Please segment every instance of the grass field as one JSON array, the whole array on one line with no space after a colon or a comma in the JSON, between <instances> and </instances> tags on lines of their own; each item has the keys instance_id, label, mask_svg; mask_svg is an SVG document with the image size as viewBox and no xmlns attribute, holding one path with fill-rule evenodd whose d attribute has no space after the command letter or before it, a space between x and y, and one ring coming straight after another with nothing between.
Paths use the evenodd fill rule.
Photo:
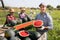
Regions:
<instances>
[{"instance_id":1,"label":"grass field","mask_svg":"<svg viewBox=\"0 0 60 40\"><path fill-rule=\"evenodd\" d=\"M48 40L60 40L60 10L52 10L52 12L50 14L53 18L54 29L49 31L48 32ZM5 10L0 10L0 25L3 24L4 24L5 20L5 16L9 13ZM14 10L16 11L14 15L18 18L18 13L17 15L18 10ZM40 11L38 10L33 10L38 13ZM29 10L25 11L29 14Z\"/></svg>"}]
</instances>

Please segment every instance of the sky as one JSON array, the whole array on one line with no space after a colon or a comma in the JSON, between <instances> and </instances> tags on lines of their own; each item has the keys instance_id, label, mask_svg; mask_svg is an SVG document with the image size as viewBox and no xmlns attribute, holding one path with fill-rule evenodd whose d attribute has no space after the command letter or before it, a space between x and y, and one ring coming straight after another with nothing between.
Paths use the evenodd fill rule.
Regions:
<instances>
[{"instance_id":1,"label":"sky","mask_svg":"<svg viewBox=\"0 0 60 40\"><path fill-rule=\"evenodd\" d=\"M57 7L55 6L60 5L60 0L3 0L5 5L5 6L16 7L33 7L37 8L41 2L42 3L43 3L47 5L52 5L50 6ZM1 1L0 4L1 6Z\"/></svg>"}]
</instances>

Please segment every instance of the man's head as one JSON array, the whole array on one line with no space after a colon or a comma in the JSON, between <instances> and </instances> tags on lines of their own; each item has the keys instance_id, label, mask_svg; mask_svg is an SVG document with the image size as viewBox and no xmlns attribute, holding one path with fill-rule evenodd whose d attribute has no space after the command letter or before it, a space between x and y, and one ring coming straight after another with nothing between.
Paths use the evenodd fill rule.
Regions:
<instances>
[{"instance_id":1,"label":"man's head","mask_svg":"<svg viewBox=\"0 0 60 40\"><path fill-rule=\"evenodd\" d=\"M21 11L23 14L25 12L25 8L22 8Z\"/></svg>"},{"instance_id":2,"label":"man's head","mask_svg":"<svg viewBox=\"0 0 60 40\"><path fill-rule=\"evenodd\" d=\"M15 12L14 9L10 8L9 10L10 14L13 14Z\"/></svg>"},{"instance_id":3,"label":"man's head","mask_svg":"<svg viewBox=\"0 0 60 40\"><path fill-rule=\"evenodd\" d=\"M46 4L42 3L39 5L41 12L46 12Z\"/></svg>"}]
</instances>

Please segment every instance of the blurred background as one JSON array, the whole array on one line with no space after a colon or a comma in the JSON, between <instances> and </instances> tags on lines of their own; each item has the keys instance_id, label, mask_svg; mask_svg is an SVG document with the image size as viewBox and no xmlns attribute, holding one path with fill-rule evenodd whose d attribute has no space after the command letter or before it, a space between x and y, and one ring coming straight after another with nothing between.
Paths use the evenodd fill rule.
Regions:
<instances>
[{"instance_id":1,"label":"blurred background","mask_svg":"<svg viewBox=\"0 0 60 40\"><path fill-rule=\"evenodd\" d=\"M6 15L9 13L8 10L10 8L14 8L15 9L15 13L13 14L17 17L15 18L18 18L18 12L20 12L20 9L18 8L23 8L21 7L26 8L26 12L29 16L30 13L31 8L36 14L35 14L34 13L34 18L37 13L41 12L39 10L39 4L43 2L44 3L47 5L47 12L49 12L53 19L54 27L54 29L49 31L48 34L48 40L60 40L60 0L0 0L0 25L3 25L6 19Z\"/></svg>"}]
</instances>

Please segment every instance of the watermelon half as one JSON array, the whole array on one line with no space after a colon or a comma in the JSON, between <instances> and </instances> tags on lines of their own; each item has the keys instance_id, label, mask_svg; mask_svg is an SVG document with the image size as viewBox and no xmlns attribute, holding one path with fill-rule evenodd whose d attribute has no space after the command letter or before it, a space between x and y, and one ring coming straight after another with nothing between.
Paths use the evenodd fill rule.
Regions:
<instances>
[{"instance_id":1,"label":"watermelon half","mask_svg":"<svg viewBox=\"0 0 60 40\"><path fill-rule=\"evenodd\" d=\"M25 37L29 36L29 33L27 31L23 30L19 32L19 35L23 37Z\"/></svg>"},{"instance_id":2,"label":"watermelon half","mask_svg":"<svg viewBox=\"0 0 60 40\"><path fill-rule=\"evenodd\" d=\"M36 27L41 27L43 25L43 21L41 20L37 20L33 22L33 26Z\"/></svg>"}]
</instances>

